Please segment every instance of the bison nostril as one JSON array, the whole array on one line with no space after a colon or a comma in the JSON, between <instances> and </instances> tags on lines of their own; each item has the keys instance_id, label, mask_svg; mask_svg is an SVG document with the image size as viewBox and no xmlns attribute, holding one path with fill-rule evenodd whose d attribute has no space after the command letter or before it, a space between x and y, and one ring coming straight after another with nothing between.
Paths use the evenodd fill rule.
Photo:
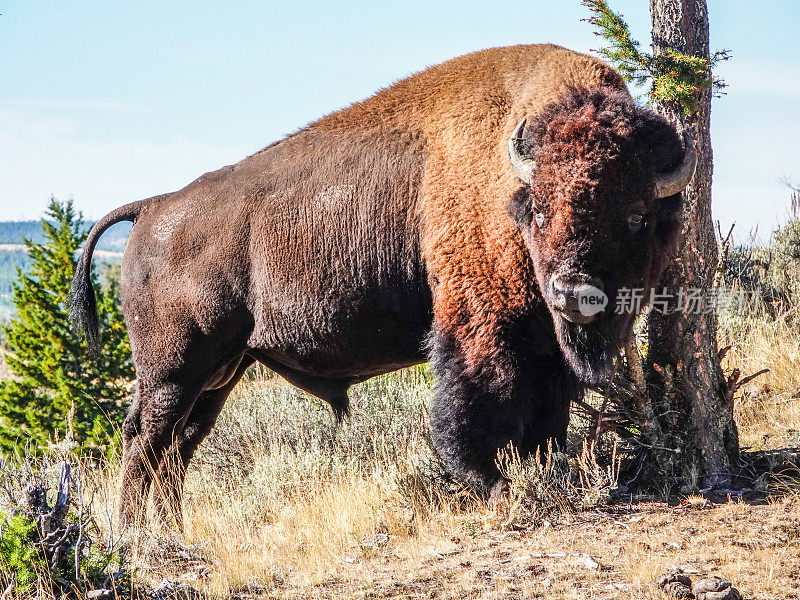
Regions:
<instances>
[{"instance_id":1,"label":"bison nostril","mask_svg":"<svg viewBox=\"0 0 800 600\"><path fill-rule=\"evenodd\" d=\"M553 304L557 310L568 312L585 312L592 314L602 311L607 301L603 289L603 284L599 279L586 277L582 278L576 277L553 277L551 281ZM582 305L587 304L588 308Z\"/></svg>"},{"instance_id":2,"label":"bison nostril","mask_svg":"<svg viewBox=\"0 0 800 600\"><path fill-rule=\"evenodd\" d=\"M578 299L576 289L574 282L555 277L552 282L553 299L556 306L559 310L578 310Z\"/></svg>"}]
</instances>

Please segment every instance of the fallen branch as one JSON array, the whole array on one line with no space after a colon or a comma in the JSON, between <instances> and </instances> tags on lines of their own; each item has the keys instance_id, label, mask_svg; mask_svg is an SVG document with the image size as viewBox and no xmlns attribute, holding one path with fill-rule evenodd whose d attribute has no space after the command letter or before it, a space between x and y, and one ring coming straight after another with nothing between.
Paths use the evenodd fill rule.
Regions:
<instances>
[{"instance_id":1,"label":"fallen branch","mask_svg":"<svg viewBox=\"0 0 800 600\"><path fill-rule=\"evenodd\" d=\"M769 372L770 372L770 369L764 368L751 375L746 377L740 381L735 385L734 392L751 381L760 376Z\"/></svg>"}]
</instances>

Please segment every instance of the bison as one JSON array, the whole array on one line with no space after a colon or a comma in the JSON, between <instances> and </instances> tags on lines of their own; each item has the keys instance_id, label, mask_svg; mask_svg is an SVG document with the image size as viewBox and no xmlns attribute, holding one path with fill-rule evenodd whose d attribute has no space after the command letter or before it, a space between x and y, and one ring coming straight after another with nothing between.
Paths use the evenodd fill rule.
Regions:
<instances>
[{"instance_id":1,"label":"bison","mask_svg":"<svg viewBox=\"0 0 800 600\"><path fill-rule=\"evenodd\" d=\"M317 121L237 163L206 174L179 191L129 204L109 213L92 228L76 271L72 292L72 314L92 345L99 335L90 277L91 257L98 238L110 225L125 220L134 222L122 263L121 298L137 373L136 392L125 421L121 513L127 521L142 517L154 478L157 513L179 519L183 474L198 445L212 428L229 393L253 361L259 361L296 386L328 402L339 419L348 412L348 387L371 377L430 360L437 380L431 410L432 441L444 467L457 479L490 496L506 485L495 464L496 451L512 442L524 456L549 441L564 443L571 403L586 385L604 381L635 314L612 310L620 288L653 288L680 229L681 193L694 173L695 151L664 118L634 103L620 75L600 60L553 45L522 45L475 52L427 69ZM578 304L587 290L608 301L589 312Z\"/></svg>"}]
</instances>

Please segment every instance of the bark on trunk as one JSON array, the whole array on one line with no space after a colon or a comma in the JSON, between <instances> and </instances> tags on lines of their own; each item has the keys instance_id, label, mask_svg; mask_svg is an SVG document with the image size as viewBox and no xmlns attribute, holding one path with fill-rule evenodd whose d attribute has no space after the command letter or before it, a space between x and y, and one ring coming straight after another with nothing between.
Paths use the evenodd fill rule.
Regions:
<instances>
[{"instance_id":1,"label":"bark on trunk","mask_svg":"<svg viewBox=\"0 0 800 600\"><path fill-rule=\"evenodd\" d=\"M689 486L724 488L730 487L732 465L736 464L739 450L737 429L733 417L733 399L721 369L716 337L717 315L715 309L710 311L676 311L665 315L653 310L648 321L649 343L648 358L648 392L653 401L656 420L649 429L654 448L653 455L663 475L681 480ZM676 259L670 262L658 287L677 297L680 290L698 289L703 299L712 297L714 276L718 261L718 248L711 215L711 190L713 163L710 133L711 90L704 90L697 113L688 119L683 113L664 106L655 107L681 130L693 126L697 127L699 160L695 177L685 192L684 227ZM669 48L698 56L709 57L709 27L706 0L650 0L654 52L658 54Z\"/></svg>"}]
</instances>

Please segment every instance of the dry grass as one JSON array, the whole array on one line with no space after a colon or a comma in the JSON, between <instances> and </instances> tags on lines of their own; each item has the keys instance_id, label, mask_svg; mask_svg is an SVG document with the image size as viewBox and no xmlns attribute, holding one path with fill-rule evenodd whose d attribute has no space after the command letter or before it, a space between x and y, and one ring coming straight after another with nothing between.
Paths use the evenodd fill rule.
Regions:
<instances>
[{"instance_id":1,"label":"dry grass","mask_svg":"<svg viewBox=\"0 0 800 600\"><path fill-rule=\"evenodd\" d=\"M760 376L744 386L736 403L736 420L740 430L740 441L743 446L758 450L800 446L800 327L791 321L787 314L769 318L762 313L749 316L742 325L733 326L723 318L720 336L720 346L731 346L724 363L728 369L739 368L744 376L766 368L770 371Z\"/></svg>"},{"instance_id":2,"label":"dry grass","mask_svg":"<svg viewBox=\"0 0 800 600\"><path fill-rule=\"evenodd\" d=\"M676 506L658 503L608 503L617 469L599 464L590 446L571 458L552 454L546 463L520 460L510 448L498 461L512 482L508 501L492 508L454 487L442 475L427 443L427 406L432 381L425 368L416 368L369 381L353 389L353 416L338 427L326 406L262 371L244 381L234 393L211 436L200 449L188 476L185 501L186 532L180 536L154 526L138 533L128 558L138 581L155 586L164 578L182 582L211 597L352 598L664 598L652 585L656 575L677 565L698 576L713 573L729 577L747 598L800 598L800 494L791 480L775 490L772 501L758 506L735 502L712 507L699 496ZM745 375L767 367L771 371L744 387L735 408L742 444L759 450L800 446L800 329L788 318L767 318L757 313L722 315L719 345L732 344L725 367L739 367ZM115 544L121 534L115 520L118 463L85 469L86 493L103 537Z\"/></svg>"},{"instance_id":3,"label":"dry grass","mask_svg":"<svg viewBox=\"0 0 800 600\"><path fill-rule=\"evenodd\" d=\"M181 580L214 597L245 595L294 598L431 597L660 598L652 583L658 574L678 564L693 573L727 575L748 597L792 599L794 581L800 574L800 496L791 494L762 506L731 503L715 507L691 501L678 508L659 503L610 505L605 501L614 481L614 470L598 466L589 448L573 460L553 459L543 467L536 461L521 461L510 452L500 461L513 482L509 503L493 508L451 489L434 468L425 440L425 404L429 382L424 372L416 371L378 379L355 391L353 419L337 430L325 409L273 379L254 379L240 389L187 481L186 533L175 546L164 533L153 532L137 558L141 578L156 584L163 576ZM237 462L231 465L221 458L226 448Z\"/></svg>"},{"instance_id":4,"label":"dry grass","mask_svg":"<svg viewBox=\"0 0 800 600\"><path fill-rule=\"evenodd\" d=\"M444 482L438 479L435 463L425 440L426 420L424 408L430 383L425 370L418 369L364 383L353 394L353 415L343 426L336 426L328 409L275 379L254 379L238 389L217 429L199 453L196 466L187 479L186 539L206 546L219 566L209 580L209 588L218 594L256 582L274 582L295 574L308 584L318 583L336 572L345 558L359 559L372 553L386 534L411 557L420 544L417 516L442 503Z\"/></svg>"}]
</instances>

